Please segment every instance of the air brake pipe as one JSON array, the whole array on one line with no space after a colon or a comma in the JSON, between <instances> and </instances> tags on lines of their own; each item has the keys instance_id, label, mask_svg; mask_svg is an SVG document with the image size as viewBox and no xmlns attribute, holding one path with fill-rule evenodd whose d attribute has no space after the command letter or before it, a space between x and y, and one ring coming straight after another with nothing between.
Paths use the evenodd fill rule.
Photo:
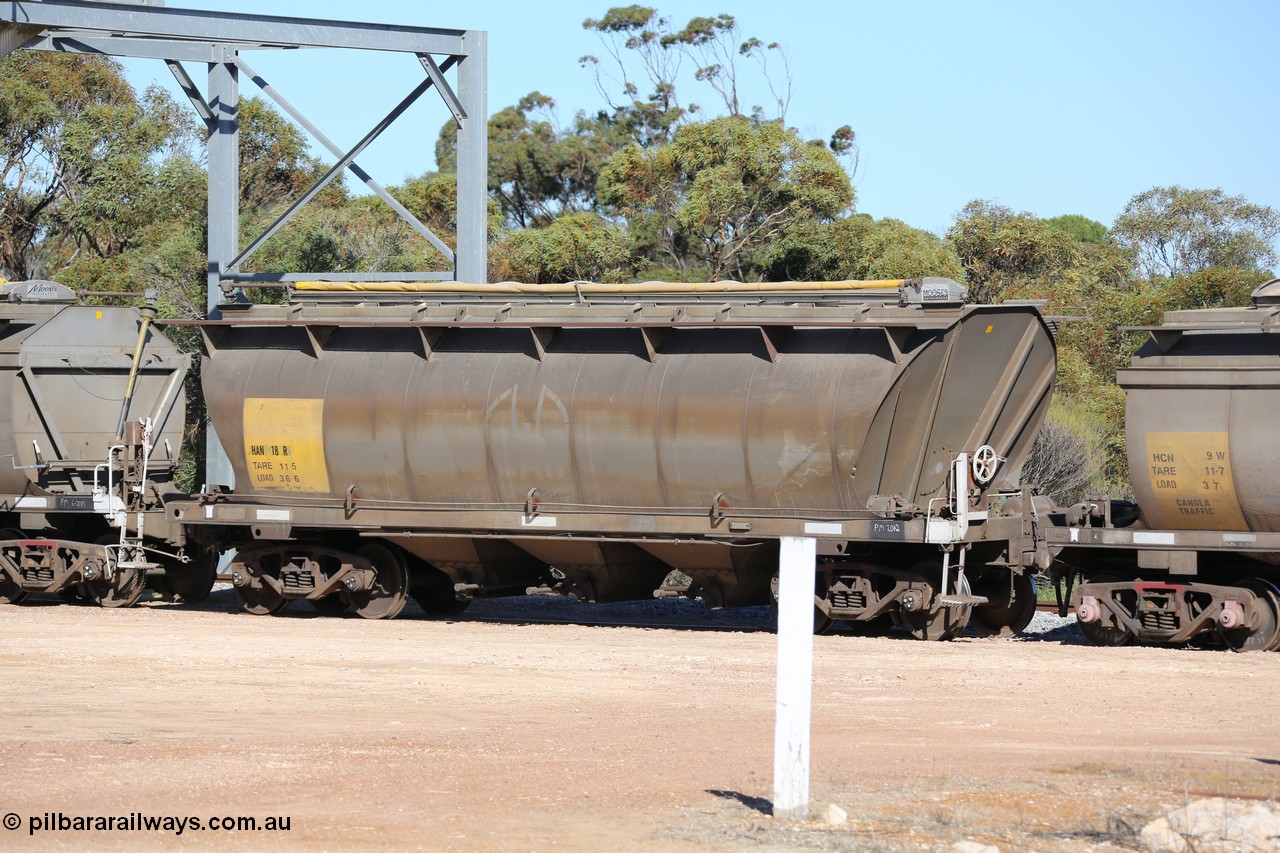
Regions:
<instances>
[{"instance_id":1,"label":"air brake pipe","mask_svg":"<svg viewBox=\"0 0 1280 853\"><path fill-rule=\"evenodd\" d=\"M156 291L152 289L147 289L144 296L144 304L140 307L141 321L138 339L132 361L126 389L123 400L116 432L116 441L122 441L124 426L135 389L142 355L151 321L156 316L157 310L155 303L156 297Z\"/></svg>"}]
</instances>

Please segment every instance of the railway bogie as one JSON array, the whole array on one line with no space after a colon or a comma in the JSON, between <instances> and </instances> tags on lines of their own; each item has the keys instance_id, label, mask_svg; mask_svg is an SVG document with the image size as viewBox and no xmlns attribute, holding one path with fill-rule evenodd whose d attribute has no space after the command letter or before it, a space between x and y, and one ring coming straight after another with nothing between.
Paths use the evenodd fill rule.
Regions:
<instances>
[{"instance_id":1,"label":"railway bogie","mask_svg":"<svg viewBox=\"0 0 1280 853\"><path fill-rule=\"evenodd\" d=\"M323 613L337 613L350 609L362 617L373 619L394 618L403 608L411 592L408 566L402 551L389 544L375 541L330 543L305 541L261 542L238 549L230 574L235 593L245 610L256 615L280 614L292 601L306 600Z\"/></svg>"},{"instance_id":2,"label":"railway bogie","mask_svg":"<svg viewBox=\"0 0 1280 853\"><path fill-rule=\"evenodd\" d=\"M1228 647L1239 651L1275 649L1280 642L1280 625L1277 620L1277 595L1271 582L1258 578L1242 579L1230 584L1159 580L1120 581L1106 576L1093 578L1078 589L1075 608L1078 619L1087 634L1100 638L1115 638L1111 645L1137 638L1150 643L1182 644L1200 635L1211 635Z\"/></svg>"}]
</instances>

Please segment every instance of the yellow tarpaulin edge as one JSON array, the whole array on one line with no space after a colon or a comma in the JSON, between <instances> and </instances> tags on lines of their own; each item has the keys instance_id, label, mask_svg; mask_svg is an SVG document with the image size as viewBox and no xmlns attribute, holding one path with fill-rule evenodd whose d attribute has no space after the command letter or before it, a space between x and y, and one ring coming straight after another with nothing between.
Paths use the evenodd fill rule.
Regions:
<instances>
[{"instance_id":1,"label":"yellow tarpaulin edge","mask_svg":"<svg viewBox=\"0 0 1280 853\"><path fill-rule=\"evenodd\" d=\"M580 282L537 284L503 282L483 284L451 281L429 282L351 282L305 281L294 283L295 290L317 292L397 292L507 294L564 293L599 294L712 292L845 291L898 289L906 279L868 281L774 282L668 282L618 283Z\"/></svg>"}]
</instances>

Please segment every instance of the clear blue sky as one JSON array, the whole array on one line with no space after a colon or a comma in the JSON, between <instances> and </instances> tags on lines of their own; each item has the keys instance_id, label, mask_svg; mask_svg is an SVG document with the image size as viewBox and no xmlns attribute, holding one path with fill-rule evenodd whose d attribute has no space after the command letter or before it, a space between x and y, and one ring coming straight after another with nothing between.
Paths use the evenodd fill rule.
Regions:
<instances>
[{"instance_id":1,"label":"clear blue sky","mask_svg":"<svg viewBox=\"0 0 1280 853\"><path fill-rule=\"evenodd\" d=\"M786 121L808 138L827 138L839 125L851 124L860 139L857 210L942 233L967 201L983 197L1044 217L1075 212L1110 225L1130 197L1159 184L1220 189L1280 209L1280 104L1274 58L1280 6L1275 0L1033 3L1027 2L761 2L757 0L680 0L651 4L679 26L695 15L733 14L744 35L780 43L791 59L795 90ZM598 36L582 29L583 19L601 17L612 3L496 1L431 5L407 0L219 0L167 0L167 5L255 13L488 31L490 114L536 89L556 100L561 120L604 106L589 73L577 64L581 54L604 55ZM412 57L382 57L328 51L311 54L254 52L245 57L342 146L354 142L423 76ZM434 140L448 113L430 94L359 162L388 185L432 169ZM128 66L135 86L173 80L161 63L136 61ZM714 106L716 94L690 78L678 87L683 99Z\"/></svg>"}]
</instances>

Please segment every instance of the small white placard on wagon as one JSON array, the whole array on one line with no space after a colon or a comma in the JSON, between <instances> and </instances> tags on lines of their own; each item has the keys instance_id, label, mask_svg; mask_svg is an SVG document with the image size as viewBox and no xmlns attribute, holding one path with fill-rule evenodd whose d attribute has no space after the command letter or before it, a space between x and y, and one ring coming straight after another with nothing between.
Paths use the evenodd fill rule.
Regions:
<instances>
[{"instance_id":1,"label":"small white placard on wagon","mask_svg":"<svg viewBox=\"0 0 1280 853\"><path fill-rule=\"evenodd\" d=\"M266 521L289 521L292 513L288 510L279 510L257 509L256 514L257 520Z\"/></svg>"},{"instance_id":2,"label":"small white placard on wagon","mask_svg":"<svg viewBox=\"0 0 1280 853\"><path fill-rule=\"evenodd\" d=\"M804 533L812 535L844 535L843 525L839 523L828 523L806 522L804 526Z\"/></svg>"}]
</instances>

